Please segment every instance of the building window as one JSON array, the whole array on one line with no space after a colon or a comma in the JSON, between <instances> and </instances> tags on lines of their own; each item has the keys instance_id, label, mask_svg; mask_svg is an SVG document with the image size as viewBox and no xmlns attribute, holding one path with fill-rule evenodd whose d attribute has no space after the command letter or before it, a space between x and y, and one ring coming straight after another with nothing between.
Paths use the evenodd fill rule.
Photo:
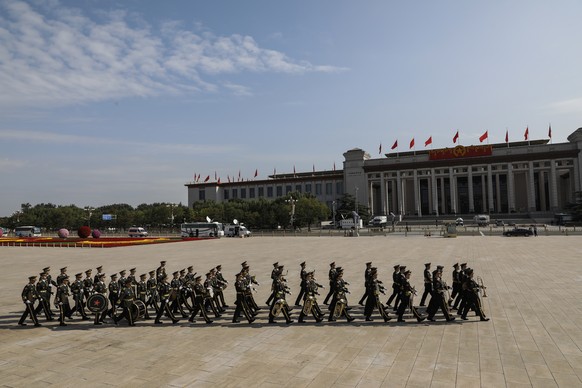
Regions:
<instances>
[{"instance_id":1,"label":"building window","mask_svg":"<svg viewBox=\"0 0 582 388\"><path fill-rule=\"evenodd\" d=\"M326 195L330 195L334 194L332 192L332 187L333 187L331 182L327 182L329 183L326 183L325 187L325 191Z\"/></svg>"},{"instance_id":2,"label":"building window","mask_svg":"<svg viewBox=\"0 0 582 388\"><path fill-rule=\"evenodd\" d=\"M200 189L199 192L199 200L201 201L205 201L206 198L205 193L205 189Z\"/></svg>"},{"instance_id":3,"label":"building window","mask_svg":"<svg viewBox=\"0 0 582 388\"><path fill-rule=\"evenodd\" d=\"M241 188L240 191L240 197L243 199L247 198L246 197L246 188Z\"/></svg>"},{"instance_id":4,"label":"building window","mask_svg":"<svg viewBox=\"0 0 582 388\"><path fill-rule=\"evenodd\" d=\"M311 193L312 191L312 187L311 183L307 183L306 185L305 183L305 192L307 193Z\"/></svg>"},{"instance_id":5,"label":"building window","mask_svg":"<svg viewBox=\"0 0 582 388\"><path fill-rule=\"evenodd\" d=\"M255 188L249 188L249 198L255 198Z\"/></svg>"},{"instance_id":6,"label":"building window","mask_svg":"<svg viewBox=\"0 0 582 388\"><path fill-rule=\"evenodd\" d=\"M232 189L232 198L234 199L238 198L238 189Z\"/></svg>"},{"instance_id":7,"label":"building window","mask_svg":"<svg viewBox=\"0 0 582 388\"><path fill-rule=\"evenodd\" d=\"M258 190L258 197L260 198L264 197L264 189L263 187L259 187Z\"/></svg>"},{"instance_id":8,"label":"building window","mask_svg":"<svg viewBox=\"0 0 582 388\"><path fill-rule=\"evenodd\" d=\"M300 185L296 185L295 187L295 191L299 193L303 192L302 191L302 186Z\"/></svg>"},{"instance_id":9,"label":"building window","mask_svg":"<svg viewBox=\"0 0 582 388\"><path fill-rule=\"evenodd\" d=\"M288 194L292 191L292 186L290 185L286 185L285 193Z\"/></svg>"},{"instance_id":10,"label":"building window","mask_svg":"<svg viewBox=\"0 0 582 388\"><path fill-rule=\"evenodd\" d=\"M229 199L229 191L228 189L224 189L224 199L227 200Z\"/></svg>"},{"instance_id":11,"label":"building window","mask_svg":"<svg viewBox=\"0 0 582 388\"><path fill-rule=\"evenodd\" d=\"M273 188L274 187L271 186L267 187L267 196L268 198L272 198L273 196Z\"/></svg>"},{"instance_id":12,"label":"building window","mask_svg":"<svg viewBox=\"0 0 582 388\"><path fill-rule=\"evenodd\" d=\"M283 187L281 186L277 186L276 189L276 195L277 197L281 197L283 194Z\"/></svg>"},{"instance_id":13,"label":"building window","mask_svg":"<svg viewBox=\"0 0 582 388\"><path fill-rule=\"evenodd\" d=\"M343 182L336 182L336 195L343 195Z\"/></svg>"},{"instance_id":14,"label":"building window","mask_svg":"<svg viewBox=\"0 0 582 388\"><path fill-rule=\"evenodd\" d=\"M316 193L314 194L318 195L321 195L322 193L322 184L320 183L316 183L315 187L316 189Z\"/></svg>"}]
</instances>

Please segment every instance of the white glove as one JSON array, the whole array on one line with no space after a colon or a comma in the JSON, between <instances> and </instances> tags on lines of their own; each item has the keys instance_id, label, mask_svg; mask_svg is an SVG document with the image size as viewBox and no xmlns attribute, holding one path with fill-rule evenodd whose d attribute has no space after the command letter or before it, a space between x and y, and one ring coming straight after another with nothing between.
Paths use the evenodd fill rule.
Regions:
<instances>
[{"instance_id":1,"label":"white glove","mask_svg":"<svg viewBox=\"0 0 582 388\"><path fill-rule=\"evenodd\" d=\"M31 301L30 300L26 300L25 303L27 304L31 304Z\"/></svg>"}]
</instances>

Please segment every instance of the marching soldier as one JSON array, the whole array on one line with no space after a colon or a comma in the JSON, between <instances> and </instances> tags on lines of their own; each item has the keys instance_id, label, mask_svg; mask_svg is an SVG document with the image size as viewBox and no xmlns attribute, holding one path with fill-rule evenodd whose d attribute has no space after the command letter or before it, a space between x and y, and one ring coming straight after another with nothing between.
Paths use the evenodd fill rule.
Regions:
<instances>
[{"instance_id":1,"label":"marching soldier","mask_svg":"<svg viewBox=\"0 0 582 388\"><path fill-rule=\"evenodd\" d=\"M147 308L148 304L148 286L146 280L146 274L141 274L140 276L140 280L137 284L136 289L137 287L137 298L143 302L146 307L144 315L144 319L149 320L150 318L149 313Z\"/></svg>"},{"instance_id":2,"label":"marching soldier","mask_svg":"<svg viewBox=\"0 0 582 388\"><path fill-rule=\"evenodd\" d=\"M328 274L329 279L330 289L326 297L323 302L323 304L327 305L329 300L333 295L335 291L334 289L336 280L336 266L335 262L331 262L333 263L330 263L330 268Z\"/></svg>"},{"instance_id":3,"label":"marching soldier","mask_svg":"<svg viewBox=\"0 0 582 388\"><path fill-rule=\"evenodd\" d=\"M318 324L323 318L323 314L319 308L318 303L317 305L316 295L319 295L318 288L323 286L317 283L314 278L314 271L307 272L307 279L306 290L304 300L304 304L298 319L298 323L304 323L304 318L311 313Z\"/></svg>"},{"instance_id":4,"label":"marching soldier","mask_svg":"<svg viewBox=\"0 0 582 388\"><path fill-rule=\"evenodd\" d=\"M433 294L431 300L427 309L427 319L432 322L435 322L434 316L440 308L444 316L447 321L454 321L456 317L452 317L449 311L447 301L445 295L448 286L442 281L442 266L438 266L436 271L433 274Z\"/></svg>"},{"instance_id":5,"label":"marching soldier","mask_svg":"<svg viewBox=\"0 0 582 388\"><path fill-rule=\"evenodd\" d=\"M420 302L420 306L425 306L426 297L432 294L433 288L432 289L433 278L430 269L431 265L430 261L429 263L425 263L424 276L424 291Z\"/></svg>"},{"instance_id":6,"label":"marching soldier","mask_svg":"<svg viewBox=\"0 0 582 388\"><path fill-rule=\"evenodd\" d=\"M99 280L101 275L106 275L103 272L103 266L99 265L101 266L96 267L96 270L97 272L93 279L94 283L97 283Z\"/></svg>"},{"instance_id":7,"label":"marching soldier","mask_svg":"<svg viewBox=\"0 0 582 388\"><path fill-rule=\"evenodd\" d=\"M403 318L404 313L407 308L410 308L411 312L418 322L421 322L425 320L425 317L422 317L414 306L413 303L413 295L416 295L416 290L412 287L410 283L411 271L407 270L405 273L405 278L402 283L401 298L400 296L401 302L397 311L398 317L398 322L405 322Z\"/></svg>"},{"instance_id":8,"label":"marching soldier","mask_svg":"<svg viewBox=\"0 0 582 388\"><path fill-rule=\"evenodd\" d=\"M89 296L93 294L94 290L93 291L94 284L93 280L91 276L92 271L93 270L89 269L85 271L86 277L83 281L84 295L85 302L88 298L89 298Z\"/></svg>"},{"instance_id":9,"label":"marching soldier","mask_svg":"<svg viewBox=\"0 0 582 388\"><path fill-rule=\"evenodd\" d=\"M37 295L35 285L37 277L35 276L29 276L29 282L24 287L21 296L26 308L20 319L18 323L21 326L26 326L25 320L30 314L30 317L35 326L41 326L37 318L34 308L34 303L37 298Z\"/></svg>"},{"instance_id":10,"label":"marching soldier","mask_svg":"<svg viewBox=\"0 0 582 388\"><path fill-rule=\"evenodd\" d=\"M125 275L126 274L126 270L121 270L119 273L119 274L118 284L120 292L125 286L125 283L127 279Z\"/></svg>"},{"instance_id":11,"label":"marching soldier","mask_svg":"<svg viewBox=\"0 0 582 388\"><path fill-rule=\"evenodd\" d=\"M175 315L179 310L183 318L184 317L188 317L183 308L181 298L181 292L182 284L179 278L179 271L175 271L173 274L173 278L170 283L172 291L172 297L173 299L170 308Z\"/></svg>"},{"instance_id":12,"label":"marching soldier","mask_svg":"<svg viewBox=\"0 0 582 388\"><path fill-rule=\"evenodd\" d=\"M367 292L369 296L366 302L364 310L365 320L368 321L373 321L371 316L375 309L378 308L380 314L386 323L391 319L385 309L380 300L379 295L381 294L385 294L385 289L383 286L381 281L377 279L377 268L373 267L371 269L371 280L368 285L368 289Z\"/></svg>"},{"instance_id":13,"label":"marching soldier","mask_svg":"<svg viewBox=\"0 0 582 388\"><path fill-rule=\"evenodd\" d=\"M256 303L254 299L253 292L255 283L258 287L260 284L256 280L255 276L250 275L250 267L245 260L242 264L243 268L242 272L244 277L246 286L245 293L247 301L247 305L250 309L253 316L261 309Z\"/></svg>"},{"instance_id":14,"label":"marching soldier","mask_svg":"<svg viewBox=\"0 0 582 388\"><path fill-rule=\"evenodd\" d=\"M364 281L365 287L365 291L362 297L358 303L359 305L364 306L365 300L367 299L368 295L366 291L367 291L367 287L366 286L368 282L369 282L371 278L371 274L372 262L367 262L366 265L366 269L364 274L365 278L365 283Z\"/></svg>"},{"instance_id":15,"label":"marching soldier","mask_svg":"<svg viewBox=\"0 0 582 388\"><path fill-rule=\"evenodd\" d=\"M465 293L462 286L465 282L466 278L465 277L465 271L467 268L467 263L461 263L460 265L460 269L458 275L458 279L461 286L457 294L452 308L453 310L460 310L459 306L463 307L463 301L464 293ZM459 311L459 315L460 315L460 311Z\"/></svg>"},{"instance_id":16,"label":"marching soldier","mask_svg":"<svg viewBox=\"0 0 582 388\"><path fill-rule=\"evenodd\" d=\"M118 303L119 297L119 290L120 292L119 284L117 280L117 274L113 274L109 277L111 278L108 288L109 293L108 296L111 306L111 307L107 313L109 317L114 318L116 317L116 308Z\"/></svg>"},{"instance_id":17,"label":"marching soldier","mask_svg":"<svg viewBox=\"0 0 582 388\"><path fill-rule=\"evenodd\" d=\"M466 291L466 297L465 295L466 302L464 307L461 311L461 319L467 320L467 314L470 309L473 309L480 318L480 321L489 321L489 318L486 317L482 307L480 299L478 295L480 291L480 287L478 283L473 279L474 275L474 271L471 269L467 269L466 275L466 279L463 287Z\"/></svg>"},{"instance_id":18,"label":"marching soldier","mask_svg":"<svg viewBox=\"0 0 582 388\"><path fill-rule=\"evenodd\" d=\"M134 292L137 296L137 284L138 282L136 278L136 267L129 269L130 273L127 278L127 279L131 280L132 283L131 283L134 290Z\"/></svg>"},{"instance_id":19,"label":"marching soldier","mask_svg":"<svg viewBox=\"0 0 582 388\"><path fill-rule=\"evenodd\" d=\"M221 316L221 314L216 304L214 296L213 273L211 272L206 273L206 278L204 282L205 293L203 294L204 300L204 306L206 310L211 309L217 318Z\"/></svg>"},{"instance_id":20,"label":"marching soldier","mask_svg":"<svg viewBox=\"0 0 582 388\"><path fill-rule=\"evenodd\" d=\"M158 301L159 303L159 298L157 290L157 282L155 269L149 272L150 277L147 281L148 297L149 295L148 302L145 307L153 306L157 314L159 310Z\"/></svg>"},{"instance_id":21,"label":"marching soldier","mask_svg":"<svg viewBox=\"0 0 582 388\"><path fill-rule=\"evenodd\" d=\"M42 311L44 314L47 321L52 321L53 317L52 312L50 308L50 284L47 279L47 272L42 272L39 274L40 278L36 284L35 291L37 295L39 303L35 311L36 316Z\"/></svg>"},{"instance_id":22,"label":"marching soldier","mask_svg":"<svg viewBox=\"0 0 582 388\"><path fill-rule=\"evenodd\" d=\"M82 279L82 273L77 273L75 276L75 280L70 286L74 301L75 301L75 305L72 312L78 312L81 316L83 320L88 320L90 319L87 315L84 309L83 295L84 293L84 283Z\"/></svg>"},{"instance_id":23,"label":"marching soldier","mask_svg":"<svg viewBox=\"0 0 582 388\"><path fill-rule=\"evenodd\" d=\"M60 279L60 283L56 291L55 302L59 309L59 326L68 326L65 322L65 317L72 319L72 311L69 302L70 291L69 284L69 278L66 274Z\"/></svg>"},{"instance_id":24,"label":"marching soldier","mask_svg":"<svg viewBox=\"0 0 582 388\"><path fill-rule=\"evenodd\" d=\"M392 301L397 297L400 291L400 287L399 282L401 278L400 275L400 265L396 265L392 268L394 268L393 277L393 282L392 287L393 291L391 295L386 304L387 306L391 306Z\"/></svg>"},{"instance_id":25,"label":"marching soldier","mask_svg":"<svg viewBox=\"0 0 582 388\"><path fill-rule=\"evenodd\" d=\"M271 274L272 283L271 288L271 293L267 300L265 304L268 306L270 305L272 300L274 299L275 287L275 286L278 281L279 273L282 273L282 266L279 266L278 262L274 262L276 263L273 263L273 268Z\"/></svg>"},{"instance_id":26,"label":"marching soldier","mask_svg":"<svg viewBox=\"0 0 582 388\"><path fill-rule=\"evenodd\" d=\"M123 314L114 318L114 323L117 325L120 320L124 318L128 321L128 326L135 326L134 318L131 312L131 307L135 299L135 295L133 290L132 279L126 278L124 287L121 291L120 296L121 305L123 308Z\"/></svg>"},{"instance_id":27,"label":"marching soldier","mask_svg":"<svg viewBox=\"0 0 582 388\"><path fill-rule=\"evenodd\" d=\"M223 309L230 307L226 304L223 292L223 290L227 288L228 284L228 282L224 277L221 272L221 265L217 265L219 266L216 266L216 272L215 277L217 282L219 286L219 290L214 294L217 294L217 303L219 303Z\"/></svg>"},{"instance_id":28,"label":"marching soldier","mask_svg":"<svg viewBox=\"0 0 582 388\"><path fill-rule=\"evenodd\" d=\"M232 321L232 323L240 323L239 318L242 311L249 323L252 323L255 319L249 307L247 301L248 301L247 294L248 290L252 286L246 282L245 277L244 269L236 275L235 287L236 293L236 299L235 304L236 306Z\"/></svg>"},{"instance_id":29,"label":"marching soldier","mask_svg":"<svg viewBox=\"0 0 582 388\"><path fill-rule=\"evenodd\" d=\"M355 320L348 313L347 299L345 294L349 293L348 287L346 286L350 284L343 279L343 270L338 269L334 295L332 298L330 305L330 311L328 321L336 321L336 307L338 303L343 304L339 317L344 316L348 322ZM367 291L362 298L367 297Z\"/></svg>"},{"instance_id":30,"label":"marching soldier","mask_svg":"<svg viewBox=\"0 0 582 388\"><path fill-rule=\"evenodd\" d=\"M226 311L222 304L220 297L222 293L222 284L218 280L216 274L216 268L212 268L210 271L210 285L212 289L212 296L211 294L212 302L210 303L214 303L216 310L221 314Z\"/></svg>"},{"instance_id":31,"label":"marching soldier","mask_svg":"<svg viewBox=\"0 0 582 388\"><path fill-rule=\"evenodd\" d=\"M66 272L67 271L67 267L64 267L60 269L60 273L57 277L56 282L57 286L61 285L64 278L69 278L69 277Z\"/></svg>"},{"instance_id":32,"label":"marching soldier","mask_svg":"<svg viewBox=\"0 0 582 388\"><path fill-rule=\"evenodd\" d=\"M206 291L203 284L202 285L201 276L195 276L194 281L193 288L194 300L192 313L188 321L194 324L196 316L199 312L204 319L207 324L211 324L213 322L208 316L204 304Z\"/></svg>"},{"instance_id":33,"label":"marching soldier","mask_svg":"<svg viewBox=\"0 0 582 388\"><path fill-rule=\"evenodd\" d=\"M53 296L52 286L53 286L57 287L58 285L56 281L52 279L52 277L50 273L50 267L46 267L42 269L45 274L46 272L46 279L48 286L48 301L47 305L49 306L49 312L54 316L53 312L50 309L50 299L52 294Z\"/></svg>"},{"instance_id":34,"label":"marching soldier","mask_svg":"<svg viewBox=\"0 0 582 388\"><path fill-rule=\"evenodd\" d=\"M97 281L93 285L94 292L105 296L107 292L107 286L105 283L105 273L99 273ZM100 312L95 313L94 325L101 325L104 323L108 323L104 319L106 315L106 311Z\"/></svg>"},{"instance_id":35,"label":"marching soldier","mask_svg":"<svg viewBox=\"0 0 582 388\"><path fill-rule=\"evenodd\" d=\"M459 263L455 263L453 266L454 269L452 273L452 289L451 298L448 302L449 306L451 306L454 300L458 294L462 289L462 286L460 282L459 275L460 274L459 267Z\"/></svg>"},{"instance_id":36,"label":"marching soldier","mask_svg":"<svg viewBox=\"0 0 582 388\"><path fill-rule=\"evenodd\" d=\"M155 320L155 324L163 324L161 317L164 313L171 319L173 324L174 324L180 321L175 317L169 304L169 300L170 292L172 288L168 281L168 277L166 274L162 274L160 279L161 279L158 283L158 292L160 299L160 306Z\"/></svg>"},{"instance_id":37,"label":"marching soldier","mask_svg":"<svg viewBox=\"0 0 582 388\"><path fill-rule=\"evenodd\" d=\"M156 270L156 278L158 283L162 282L163 280L163 278L166 274L166 268L165 270L166 261L160 261L160 265Z\"/></svg>"},{"instance_id":38,"label":"marching soldier","mask_svg":"<svg viewBox=\"0 0 582 388\"><path fill-rule=\"evenodd\" d=\"M286 320L286 323L289 324L294 321L290 318L290 312L288 304L285 297L286 294L290 294L290 290L287 286L285 280L281 271L279 271L277 277L276 282L274 285L274 295L272 304L269 311L269 323L275 323L276 315L273 314L278 311L282 313Z\"/></svg>"},{"instance_id":39,"label":"marching soldier","mask_svg":"<svg viewBox=\"0 0 582 388\"><path fill-rule=\"evenodd\" d=\"M300 304L302 300L305 293L306 287L306 283L307 271L305 270L306 266L306 262L304 260L300 265L301 269L300 274L300 281L301 279L300 287L300 291L295 302L295 306L300 306Z\"/></svg>"}]
</instances>

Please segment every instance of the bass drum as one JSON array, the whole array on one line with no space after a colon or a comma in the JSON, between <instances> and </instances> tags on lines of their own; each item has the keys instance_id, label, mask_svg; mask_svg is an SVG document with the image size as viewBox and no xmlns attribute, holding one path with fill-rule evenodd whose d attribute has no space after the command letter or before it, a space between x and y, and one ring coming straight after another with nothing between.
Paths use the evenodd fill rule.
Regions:
<instances>
[{"instance_id":1,"label":"bass drum","mask_svg":"<svg viewBox=\"0 0 582 388\"><path fill-rule=\"evenodd\" d=\"M140 300L137 300L133 302L133 303L130 307L130 312L134 321L135 321L144 317L146 311L146 307L145 303Z\"/></svg>"},{"instance_id":2,"label":"bass drum","mask_svg":"<svg viewBox=\"0 0 582 388\"><path fill-rule=\"evenodd\" d=\"M107 310L108 308L108 299L103 295L98 293L90 296L87 300L87 309L91 312L97 314L97 313L101 313Z\"/></svg>"}]
</instances>

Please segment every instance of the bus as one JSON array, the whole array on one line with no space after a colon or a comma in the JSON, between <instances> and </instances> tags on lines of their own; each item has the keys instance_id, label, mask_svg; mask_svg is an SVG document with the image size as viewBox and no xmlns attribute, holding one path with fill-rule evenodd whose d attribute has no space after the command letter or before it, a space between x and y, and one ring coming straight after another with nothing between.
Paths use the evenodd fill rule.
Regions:
<instances>
[{"instance_id":1,"label":"bus","mask_svg":"<svg viewBox=\"0 0 582 388\"><path fill-rule=\"evenodd\" d=\"M18 237L40 237L42 236L40 228L35 226L20 226L15 228L15 236Z\"/></svg>"},{"instance_id":2,"label":"bus","mask_svg":"<svg viewBox=\"0 0 582 388\"><path fill-rule=\"evenodd\" d=\"M190 223L185 223L181 224L181 237L223 237L224 233L223 224L216 222L192 222Z\"/></svg>"}]
</instances>

